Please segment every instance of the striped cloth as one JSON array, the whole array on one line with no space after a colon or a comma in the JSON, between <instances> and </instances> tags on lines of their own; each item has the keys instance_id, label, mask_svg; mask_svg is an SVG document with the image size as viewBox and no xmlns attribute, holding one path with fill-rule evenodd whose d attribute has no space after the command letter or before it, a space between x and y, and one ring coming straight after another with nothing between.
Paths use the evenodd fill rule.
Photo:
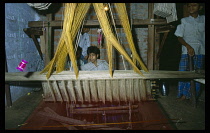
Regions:
<instances>
[{"instance_id":1,"label":"striped cloth","mask_svg":"<svg viewBox=\"0 0 210 133\"><path fill-rule=\"evenodd\" d=\"M188 99L191 97L190 88L190 82L179 82L178 85L178 93L177 97L179 98L183 95L187 97L185 98ZM193 57L194 69L194 70L199 69L203 69L205 68L204 64L205 66L205 55L196 55ZM189 65L188 54L182 54L179 66L179 71L189 71ZM198 96L200 89L200 83L196 82L195 84L196 90L196 96Z\"/></svg>"}]
</instances>

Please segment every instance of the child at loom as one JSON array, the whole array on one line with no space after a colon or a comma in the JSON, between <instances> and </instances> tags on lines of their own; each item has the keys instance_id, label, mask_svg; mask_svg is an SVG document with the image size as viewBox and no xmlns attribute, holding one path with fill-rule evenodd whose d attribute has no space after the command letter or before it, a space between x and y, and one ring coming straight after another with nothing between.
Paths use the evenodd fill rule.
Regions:
<instances>
[{"instance_id":1,"label":"child at loom","mask_svg":"<svg viewBox=\"0 0 210 133\"><path fill-rule=\"evenodd\" d=\"M87 50L88 60L89 62L86 64L82 66L81 65L81 70L84 71L94 71L103 70L107 70L109 69L109 65L108 64L105 60L101 60L99 59L100 53L100 51L98 47L94 46L90 46L90 48L89 46Z\"/></svg>"},{"instance_id":2,"label":"child at loom","mask_svg":"<svg viewBox=\"0 0 210 133\"><path fill-rule=\"evenodd\" d=\"M181 43L182 47L182 53L179 66L179 71L189 71L189 56L193 56L193 59L194 69L204 69L205 67L204 62L205 64L205 16L203 15L199 15L199 12L202 8L201 3L187 3L187 9L189 13L189 17L182 18L181 20L181 24L177 26L177 28L174 34L178 37L178 41ZM190 82L179 82L178 85L178 93L177 97L179 101L180 100L188 99L191 97L190 88ZM197 83L195 84L196 90L196 96L197 96L200 89L200 83L195 82Z\"/></svg>"}]
</instances>

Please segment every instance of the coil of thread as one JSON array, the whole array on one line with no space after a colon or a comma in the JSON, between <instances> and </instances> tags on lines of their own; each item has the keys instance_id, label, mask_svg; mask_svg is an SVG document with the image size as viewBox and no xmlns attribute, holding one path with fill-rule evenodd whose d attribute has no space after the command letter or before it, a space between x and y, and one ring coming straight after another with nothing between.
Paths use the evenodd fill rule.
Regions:
<instances>
[{"instance_id":1,"label":"coil of thread","mask_svg":"<svg viewBox=\"0 0 210 133\"><path fill-rule=\"evenodd\" d=\"M23 71L26 66L26 65L28 62L24 60L22 60L18 66L18 67L15 68L21 71Z\"/></svg>"}]
</instances>

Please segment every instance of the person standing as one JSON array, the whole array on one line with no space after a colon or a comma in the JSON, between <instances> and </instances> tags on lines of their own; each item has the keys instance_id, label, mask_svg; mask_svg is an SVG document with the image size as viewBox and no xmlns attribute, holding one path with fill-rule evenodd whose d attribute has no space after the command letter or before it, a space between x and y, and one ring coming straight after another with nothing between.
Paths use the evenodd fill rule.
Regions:
<instances>
[{"instance_id":1,"label":"person standing","mask_svg":"<svg viewBox=\"0 0 210 133\"><path fill-rule=\"evenodd\" d=\"M193 57L194 70L195 69L204 69L205 67L205 15L199 15L199 12L203 7L201 3L187 3L187 9L189 13L189 17L182 18L181 20L181 24L177 26L177 28L174 34L178 37L178 41L181 43L182 47L182 53L179 66L179 71L189 71L189 57ZM190 88L190 82L179 82L178 85L178 93L177 97L179 101L180 100L188 99L191 97ZM200 89L200 83L196 83L196 96L197 96Z\"/></svg>"},{"instance_id":2,"label":"person standing","mask_svg":"<svg viewBox=\"0 0 210 133\"><path fill-rule=\"evenodd\" d=\"M85 64L89 61L86 60L88 59L87 52L87 48L90 47L90 40L88 32L91 30L88 28L83 28L81 34L80 33L79 45L82 49L81 59Z\"/></svg>"}]
</instances>

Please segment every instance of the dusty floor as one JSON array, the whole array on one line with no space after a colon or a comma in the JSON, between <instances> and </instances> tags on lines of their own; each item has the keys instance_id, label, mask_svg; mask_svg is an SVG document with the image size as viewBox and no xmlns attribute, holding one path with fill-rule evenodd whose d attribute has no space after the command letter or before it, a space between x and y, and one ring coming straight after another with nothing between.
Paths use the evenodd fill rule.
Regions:
<instances>
[{"instance_id":1,"label":"dusty floor","mask_svg":"<svg viewBox=\"0 0 210 133\"><path fill-rule=\"evenodd\" d=\"M168 118L169 119L180 119L172 122L174 129L181 130L205 130L205 92L203 89L198 99L197 106L195 109L191 104L190 100L180 101L176 101L176 94L177 82L175 81L169 81L168 83L170 84L168 96L161 96L161 94L160 94L157 102L162 110ZM15 102L14 102L12 107L5 107L5 129L8 130L13 129L17 129L22 125L20 124L25 124L25 122L29 117L34 110L39 104L42 100L42 89L41 91L35 92L31 92L31 94L22 97Z\"/></svg>"}]
</instances>

